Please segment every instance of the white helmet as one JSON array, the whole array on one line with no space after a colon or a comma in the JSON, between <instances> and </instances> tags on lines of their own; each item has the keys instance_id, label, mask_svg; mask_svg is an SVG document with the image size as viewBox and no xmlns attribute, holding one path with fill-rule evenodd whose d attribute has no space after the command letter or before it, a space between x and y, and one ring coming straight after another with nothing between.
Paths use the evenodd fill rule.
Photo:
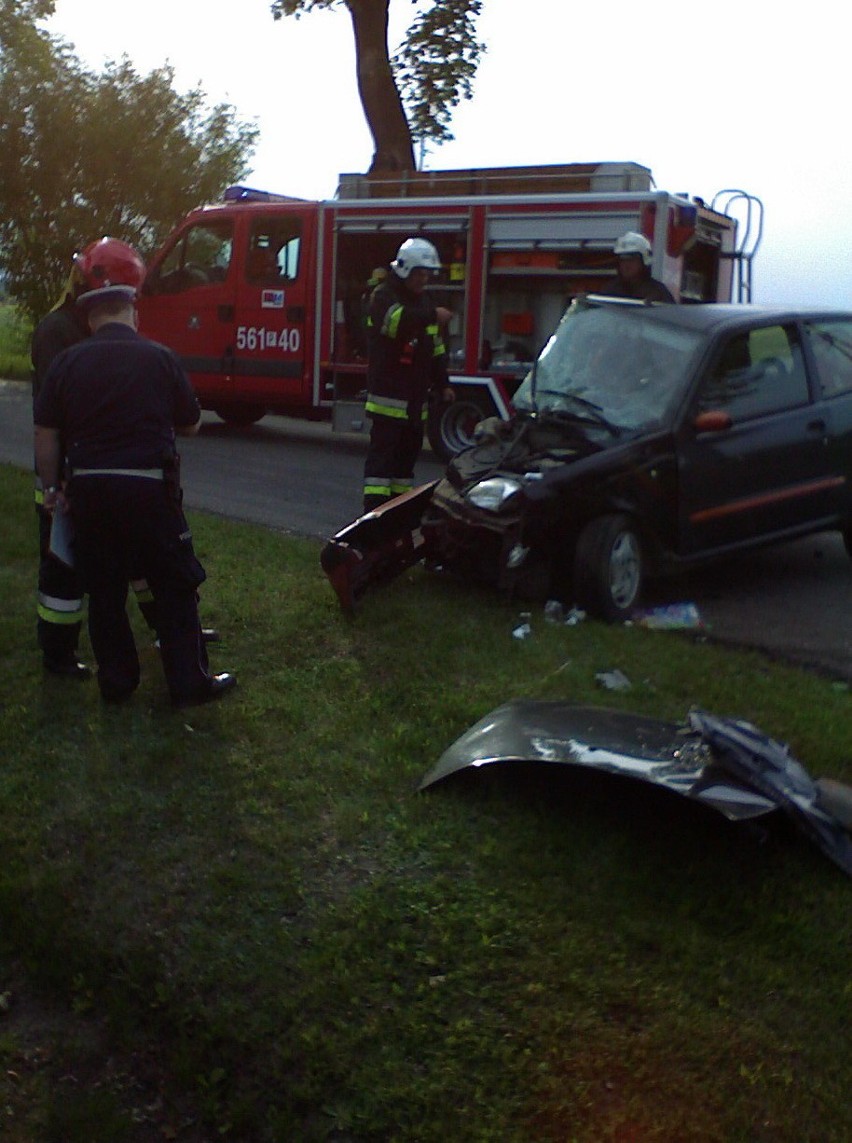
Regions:
<instances>
[{"instance_id":1,"label":"white helmet","mask_svg":"<svg viewBox=\"0 0 852 1143\"><path fill-rule=\"evenodd\" d=\"M407 279L412 269L419 268L425 268L433 272L439 272L441 265L438 253L434 245L427 240L420 238L410 238L405 240L399 248L395 259L391 264L391 269L402 279Z\"/></svg>"},{"instance_id":2,"label":"white helmet","mask_svg":"<svg viewBox=\"0 0 852 1143\"><path fill-rule=\"evenodd\" d=\"M640 255L645 266L650 267L652 259L652 250L650 242L641 233L629 231L618 238L615 243L614 252L616 256L623 256Z\"/></svg>"}]
</instances>

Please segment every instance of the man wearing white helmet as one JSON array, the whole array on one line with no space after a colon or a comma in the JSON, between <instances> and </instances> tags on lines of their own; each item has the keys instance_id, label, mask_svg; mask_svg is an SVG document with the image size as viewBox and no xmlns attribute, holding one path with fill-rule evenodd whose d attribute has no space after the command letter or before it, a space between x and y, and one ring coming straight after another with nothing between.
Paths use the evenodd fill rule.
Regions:
<instances>
[{"instance_id":1,"label":"man wearing white helmet","mask_svg":"<svg viewBox=\"0 0 852 1143\"><path fill-rule=\"evenodd\" d=\"M410 238L403 242L390 266L391 272L372 292L367 319L368 360L366 409L372 420L370 443L364 469L363 507L366 512L413 487L414 467L422 446L424 420L428 414L427 403L430 393L450 402L454 396L447 383L446 352L441 330L450 321L451 311L435 306L425 289L431 277L440 270L439 254L432 243L422 238Z\"/></svg>"},{"instance_id":2,"label":"man wearing white helmet","mask_svg":"<svg viewBox=\"0 0 852 1143\"><path fill-rule=\"evenodd\" d=\"M616 240L614 250L617 260L617 276L608 282L600 292L605 295L648 301L673 303L675 298L664 284L651 276L652 249L648 240L641 233L629 231Z\"/></svg>"}]
</instances>

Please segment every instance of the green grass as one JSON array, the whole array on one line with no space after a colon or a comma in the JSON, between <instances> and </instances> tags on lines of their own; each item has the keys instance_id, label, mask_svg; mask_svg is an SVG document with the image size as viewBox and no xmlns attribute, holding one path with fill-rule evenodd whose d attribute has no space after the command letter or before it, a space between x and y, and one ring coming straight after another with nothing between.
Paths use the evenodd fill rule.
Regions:
<instances>
[{"instance_id":1,"label":"green grass","mask_svg":"<svg viewBox=\"0 0 852 1143\"><path fill-rule=\"evenodd\" d=\"M840 1143L852 1138L849 951L852 941L849 881L806 841L781 825L756 833L652 789L594 775L496 767L462 774L419 795L415 785L450 743L483 714L512 697L560 698L680 720L691 705L748 719L789 744L811 773L852 780L850 693L819 677L677 634L587 624L553 629L534 615L531 641L511 638L518 610L494 596L449 584L416 570L364 602L354 622L343 619L319 570L317 544L199 515L191 521L207 572L202 616L224 632L212 665L237 672L241 686L219 704L185 713L169 709L157 658L140 623L144 682L128 707L103 707L94 686L43 678L34 644L35 527L29 474L0 467L0 509L3 515L0 712L4 748L0 780L0 1107L11 1143L379 1141L478 1143L734 1141ZM619 666L634 683L629 693L603 692L594 673Z\"/></svg>"},{"instance_id":2,"label":"green grass","mask_svg":"<svg viewBox=\"0 0 852 1143\"><path fill-rule=\"evenodd\" d=\"M25 380L31 377L31 365L29 352L31 333L31 327L18 313L14 305L7 302L0 302L0 378Z\"/></svg>"}]
</instances>

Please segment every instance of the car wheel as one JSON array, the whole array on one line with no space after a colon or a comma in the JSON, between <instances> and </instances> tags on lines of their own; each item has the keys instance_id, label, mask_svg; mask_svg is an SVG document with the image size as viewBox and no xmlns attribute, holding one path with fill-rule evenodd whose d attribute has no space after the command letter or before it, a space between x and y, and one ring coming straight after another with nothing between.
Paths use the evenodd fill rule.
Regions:
<instances>
[{"instance_id":1,"label":"car wheel","mask_svg":"<svg viewBox=\"0 0 852 1143\"><path fill-rule=\"evenodd\" d=\"M479 404L470 399L457 396L456 400L451 403L435 402L430 406L427 427L427 436L432 449L439 459L446 463L459 453L474 444L474 430L485 415Z\"/></svg>"},{"instance_id":2,"label":"car wheel","mask_svg":"<svg viewBox=\"0 0 852 1143\"><path fill-rule=\"evenodd\" d=\"M574 590L577 604L591 614L609 622L625 621L639 603L645 571L642 547L638 533L629 518L623 515L608 515L593 520L581 531L576 547L574 567Z\"/></svg>"},{"instance_id":3,"label":"car wheel","mask_svg":"<svg viewBox=\"0 0 852 1143\"><path fill-rule=\"evenodd\" d=\"M238 427L250 426L260 420L265 414L265 410L262 406L250 405L222 405L213 409L216 413L226 424Z\"/></svg>"}]
</instances>

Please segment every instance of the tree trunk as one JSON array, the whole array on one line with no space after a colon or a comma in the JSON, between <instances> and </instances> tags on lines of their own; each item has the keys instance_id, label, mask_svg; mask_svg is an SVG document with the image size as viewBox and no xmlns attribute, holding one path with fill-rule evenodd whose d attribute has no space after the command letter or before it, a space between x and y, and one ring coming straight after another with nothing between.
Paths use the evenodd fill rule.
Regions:
<instances>
[{"instance_id":1,"label":"tree trunk","mask_svg":"<svg viewBox=\"0 0 852 1143\"><path fill-rule=\"evenodd\" d=\"M410 129L393 75L390 63L388 45L388 18L389 0L345 0L352 18L356 51L356 71L359 94L374 144L374 155L368 174L389 171L415 171L415 160Z\"/></svg>"}]
</instances>

